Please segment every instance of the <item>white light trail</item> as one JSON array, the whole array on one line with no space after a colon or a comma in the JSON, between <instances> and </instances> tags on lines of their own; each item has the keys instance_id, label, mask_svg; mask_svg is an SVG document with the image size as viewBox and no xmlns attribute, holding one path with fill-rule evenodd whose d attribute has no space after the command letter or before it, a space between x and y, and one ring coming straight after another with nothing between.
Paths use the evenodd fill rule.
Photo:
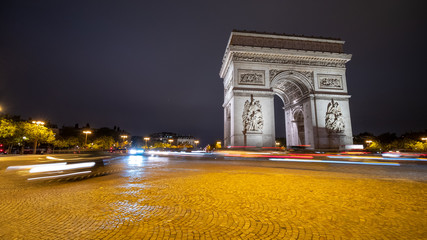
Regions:
<instances>
[{"instance_id":1,"label":"white light trail","mask_svg":"<svg viewBox=\"0 0 427 240\"><path fill-rule=\"evenodd\" d=\"M338 161L318 160L308 160L296 159L276 158L271 158L268 160L275 161L295 162L299 162L318 163L325 163L344 164L349 164L368 165L374 165L393 166L400 166L400 164L398 163L390 163L370 162L364 162L344 161Z\"/></svg>"},{"instance_id":2,"label":"white light trail","mask_svg":"<svg viewBox=\"0 0 427 240\"><path fill-rule=\"evenodd\" d=\"M32 178L31 178L26 179L30 181L33 180L43 179L56 178L68 176L75 175L90 173L92 172L90 171L84 171L82 172L78 172L66 174L55 175L51 176L38 177Z\"/></svg>"},{"instance_id":3,"label":"white light trail","mask_svg":"<svg viewBox=\"0 0 427 240\"><path fill-rule=\"evenodd\" d=\"M24 169L28 169L37 167L46 166L44 167L48 166L49 168L49 166L66 165L66 162L62 162L64 163L59 163L45 164L29 165L15 166L11 166L7 167L7 170L11 170Z\"/></svg>"},{"instance_id":4,"label":"white light trail","mask_svg":"<svg viewBox=\"0 0 427 240\"><path fill-rule=\"evenodd\" d=\"M86 163L67 164L59 165L59 164L51 166L45 166L49 164L34 167L28 172L32 173L46 172L53 171L59 171L75 169L93 167L95 164L95 162L84 162Z\"/></svg>"}]
</instances>

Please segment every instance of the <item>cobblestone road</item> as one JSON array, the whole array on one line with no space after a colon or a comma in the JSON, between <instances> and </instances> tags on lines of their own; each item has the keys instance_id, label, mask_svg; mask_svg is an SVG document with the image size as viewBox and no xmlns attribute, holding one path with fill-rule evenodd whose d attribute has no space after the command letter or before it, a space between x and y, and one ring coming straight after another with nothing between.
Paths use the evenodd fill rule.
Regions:
<instances>
[{"instance_id":1,"label":"cobblestone road","mask_svg":"<svg viewBox=\"0 0 427 240\"><path fill-rule=\"evenodd\" d=\"M387 167L337 167L331 165L273 163L269 164L221 161L215 162L172 160L165 158L144 158L134 157L124 159L127 165L118 173L79 181L17 185L2 177L0 189L0 239L326 239L427 239L427 181L398 176L389 176ZM310 171L301 166L312 166ZM383 174L375 175L376 169ZM334 167L345 170L334 171ZM363 172L368 169L369 175Z\"/></svg>"}]
</instances>

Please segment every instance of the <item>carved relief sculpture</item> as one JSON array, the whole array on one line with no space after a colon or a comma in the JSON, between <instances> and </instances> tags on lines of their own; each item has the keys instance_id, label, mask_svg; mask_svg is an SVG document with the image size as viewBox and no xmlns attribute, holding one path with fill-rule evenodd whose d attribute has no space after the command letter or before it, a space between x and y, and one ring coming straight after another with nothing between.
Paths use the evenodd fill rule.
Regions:
<instances>
[{"instance_id":1,"label":"carved relief sculpture","mask_svg":"<svg viewBox=\"0 0 427 240\"><path fill-rule=\"evenodd\" d=\"M336 102L332 99L330 103L328 104L327 109L325 120L325 126L328 132L331 133L340 133L344 132L345 127L344 122L344 118L343 120L341 109L338 103Z\"/></svg>"},{"instance_id":2,"label":"carved relief sculpture","mask_svg":"<svg viewBox=\"0 0 427 240\"><path fill-rule=\"evenodd\" d=\"M252 85L264 85L264 76L263 71L243 70L240 72L239 70L239 84L242 84L247 85L245 84Z\"/></svg>"},{"instance_id":3,"label":"carved relief sculpture","mask_svg":"<svg viewBox=\"0 0 427 240\"><path fill-rule=\"evenodd\" d=\"M342 81L342 77L341 76L331 75L320 75L318 76L319 80L319 87L323 89L343 89Z\"/></svg>"},{"instance_id":4,"label":"carved relief sculpture","mask_svg":"<svg viewBox=\"0 0 427 240\"><path fill-rule=\"evenodd\" d=\"M264 124L263 119L261 108L261 104L260 104L259 100L254 100L253 95L251 95L251 100L246 100L244 107L242 116L243 124L243 131L245 135L248 132L261 132Z\"/></svg>"}]
</instances>

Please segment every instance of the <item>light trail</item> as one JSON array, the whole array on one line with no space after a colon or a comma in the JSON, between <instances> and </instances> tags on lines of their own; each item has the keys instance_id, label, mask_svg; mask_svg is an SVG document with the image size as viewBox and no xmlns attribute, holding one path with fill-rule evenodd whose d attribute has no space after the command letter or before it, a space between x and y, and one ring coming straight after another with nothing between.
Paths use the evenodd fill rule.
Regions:
<instances>
[{"instance_id":1,"label":"light trail","mask_svg":"<svg viewBox=\"0 0 427 240\"><path fill-rule=\"evenodd\" d=\"M59 165L55 165L51 166L50 164L49 166L43 165L34 167L28 172L33 173L45 172L54 171L59 171L75 169L93 167L95 164L95 162L87 162L83 163L67 164Z\"/></svg>"},{"instance_id":2,"label":"light trail","mask_svg":"<svg viewBox=\"0 0 427 240\"><path fill-rule=\"evenodd\" d=\"M82 171L84 172L80 172L65 174L63 174L51 176L50 176L39 177L31 178L26 179L30 181L33 180L43 179L56 178L68 176L77 175L82 174L91 173L91 171Z\"/></svg>"},{"instance_id":3,"label":"light trail","mask_svg":"<svg viewBox=\"0 0 427 240\"><path fill-rule=\"evenodd\" d=\"M320 163L325 163L344 164L349 164L368 165L373 165L392 166L400 166L400 164L398 163L391 163L371 162L364 162L344 161L339 161L319 160L310 160L296 159L276 158L271 158L268 160L275 161L295 162Z\"/></svg>"}]
</instances>

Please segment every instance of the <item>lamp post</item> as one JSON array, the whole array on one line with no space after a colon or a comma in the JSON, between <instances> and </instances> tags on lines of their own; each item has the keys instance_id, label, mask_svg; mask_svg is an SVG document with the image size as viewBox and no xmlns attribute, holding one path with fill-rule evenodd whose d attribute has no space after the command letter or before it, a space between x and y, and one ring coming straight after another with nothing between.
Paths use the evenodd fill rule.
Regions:
<instances>
[{"instance_id":1,"label":"lamp post","mask_svg":"<svg viewBox=\"0 0 427 240\"><path fill-rule=\"evenodd\" d=\"M37 146L37 144L39 132L40 129L39 128L40 125L44 125L45 123L42 121L32 121L32 123L37 125L37 129L35 139L34 145L34 149L33 154L36 154Z\"/></svg>"},{"instance_id":2,"label":"lamp post","mask_svg":"<svg viewBox=\"0 0 427 240\"><path fill-rule=\"evenodd\" d=\"M197 148L198 143L199 145L199 140L195 140L194 142L196 146L196 150Z\"/></svg>"},{"instance_id":3,"label":"lamp post","mask_svg":"<svg viewBox=\"0 0 427 240\"><path fill-rule=\"evenodd\" d=\"M123 146L125 142L128 137L127 135L122 135L120 136L123 140Z\"/></svg>"},{"instance_id":4,"label":"lamp post","mask_svg":"<svg viewBox=\"0 0 427 240\"><path fill-rule=\"evenodd\" d=\"M85 146L87 143L87 138L88 134L91 134L93 132L89 131L84 131L82 132L86 135L85 138Z\"/></svg>"},{"instance_id":5,"label":"lamp post","mask_svg":"<svg viewBox=\"0 0 427 240\"><path fill-rule=\"evenodd\" d=\"M168 141L171 145L172 148L172 144L174 140L173 139L169 139Z\"/></svg>"},{"instance_id":6,"label":"lamp post","mask_svg":"<svg viewBox=\"0 0 427 240\"><path fill-rule=\"evenodd\" d=\"M367 147L371 147L369 146L374 142L371 140L367 140L365 141L367 145Z\"/></svg>"},{"instance_id":7,"label":"lamp post","mask_svg":"<svg viewBox=\"0 0 427 240\"><path fill-rule=\"evenodd\" d=\"M148 148L147 144L150 139L149 137L144 137L146 150Z\"/></svg>"}]
</instances>

